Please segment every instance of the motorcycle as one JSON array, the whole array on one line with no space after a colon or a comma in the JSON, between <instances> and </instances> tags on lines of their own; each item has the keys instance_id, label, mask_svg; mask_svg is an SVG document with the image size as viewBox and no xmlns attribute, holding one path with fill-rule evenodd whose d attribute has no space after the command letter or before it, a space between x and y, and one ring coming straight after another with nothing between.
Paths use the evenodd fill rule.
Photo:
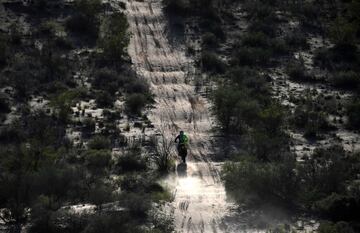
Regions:
<instances>
[{"instance_id":1,"label":"motorcycle","mask_svg":"<svg viewBox=\"0 0 360 233\"><path fill-rule=\"evenodd\" d=\"M181 158L184 164L185 162L186 164L187 149L186 145L184 144L180 144L178 147L178 153Z\"/></svg>"}]
</instances>

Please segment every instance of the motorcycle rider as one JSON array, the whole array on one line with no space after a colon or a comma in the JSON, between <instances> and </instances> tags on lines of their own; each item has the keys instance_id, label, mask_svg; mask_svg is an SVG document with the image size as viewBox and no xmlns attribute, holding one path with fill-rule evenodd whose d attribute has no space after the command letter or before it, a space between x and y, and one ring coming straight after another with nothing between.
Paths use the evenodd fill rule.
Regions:
<instances>
[{"instance_id":1,"label":"motorcycle rider","mask_svg":"<svg viewBox=\"0 0 360 233\"><path fill-rule=\"evenodd\" d=\"M175 143L179 142L177 148L179 156L182 158L183 163L186 163L187 150L188 142L189 141L188 136L183 132L185 131L180 131L180 133L175 139Z\"/></svg>"}]
</instances>

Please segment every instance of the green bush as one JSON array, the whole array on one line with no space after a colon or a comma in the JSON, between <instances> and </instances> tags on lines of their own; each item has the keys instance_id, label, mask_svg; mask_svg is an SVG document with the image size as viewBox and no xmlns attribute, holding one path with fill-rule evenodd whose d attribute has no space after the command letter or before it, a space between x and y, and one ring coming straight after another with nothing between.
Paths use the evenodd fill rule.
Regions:
<instances>
[{"instance_id":1,"label":"green bush","mask_svg":"<svg viewBox=\"0 0 360 233\"><path fill-rule=\"evenodd\" d=\"M353 100L347 107L347 113L349 120L349 126L354 129L360 129L360 101L358 100Z\"/></svg>"},{"instance_id":2,"label":"green bush","mask_svg":"<svg viewBox=\"0 0 360 233\"><path fill-rule=\"evenodd\" d=\"M272 56L272 51L269 49L258 48L248 47L249 48L244 47L240 47L240 48L235 50L233 55L232 58L232 63L236 65L236 64L242 66L255 66L257 65L262 66L266 66L269 62Z\"/></svg>"},{"instance_id":3,"label":"green bush","mask_svg":"<svg viewBox=\"0 0 360 233\"><path fill-rule=\"evenodd\" d=\"M188 13L189 7L187 1L183 0L163 0L163 3L165 7L166 12L170 14L182 15L186 15Z\"/></svg>"},{"instance_id":4,"label":"green bush","mask_svg":"<svg viewBox=\"0 0 360 233\"><path fill-rule=\"evenodd\" d=\"M308 42L305 34L301 32L292 32L294 33L290 33L285 36L285 41L288 46L289 47L294 50L301 49L309 49L310 46Z\"/></svg>"},{"instance_id":5,"label":"green bush","mask_svg":"<svg viewBox=\"0 0 360 233\"><path fill-rule=\"evenodd\" d=\"M102 204L108 203L114 200L113 189L114 188L110 185L101 181L97 181L94 186L93 186L89 192L89 202L95 205L100 209Z\"/></svg>"},{"instance_id":6,"label":"green bush","mask_svg":"<svg viewBox=\"0 0 360 233\"><path fill-rule=\"evenodd\" d=\"M57 6L58 7L64 3L64 1L62 0L33 0L29 3L31 3L31 7L32 6L39 10L44 10L49 7L53 6Z\"/></svg>"},{"instance_id":7,"label":"green bush","mask_svg":"<svg viewBox=\"0 0 360 233\"><path fill-rule=\"evenodd\" d=\"M357 70L359 65L360 58L357 47L353 45L337 45L333 47L328 49L320 49L315 52L315 64L319 65L320 67L329 69L330 71L347 70Z\"/></svg>"},{"instance_id":8,"label":"green bush","mask_svg":"<svg viewBox=\"0 0 360 233\"><path fill-rule=\"evenodd\" d=\"M329 131L335 128L329 122L327 118L327 113L318 109L314 103L316 101L311 98L305 101L308 101L301 105L301 104L297 106L294 113L290 119L290 122L295 126L301 129L305 130L305 136L309 138L315 138L319 136L323 132Z\"/></svg>"},{"instance_id":9,"label":"green bush","mask_svg":"<svg viewBox=\"0 0 360 233\"><path fill-rule=\"evenodd\" d=\"M84 152L83 155L85 159L85 163L88 168L95 171L96 170L100 170L104 169L108 166L110 165L111 159L111 155L110 151L106 150L88 150Z\"/></svg>"},{"instance_id":10,"label":"green bush","mask_svg":"<svg viewBox=\"0 0 360 233\"><path fill-rule=\"evenodd\" d=\"M202 67L205 71L217 73L224 73L226 68L226 66L224 62L214 53L210 52L203 52L201 58L202 63Z\"/></svg>"},{"instance_id":11,"label":"green bush","mask_svg":"<svg viewBox=\"0 0 360 233\"><path fill-rule=\"evenodd\" d=\"M70 31L75 34L82 35L82 34L90 36L89 39L95 40L98 38L99 28L99 24L96 18L87 18L85 15L79 14L75 15L74 15L67 19L66 24L66 28Z\"/></svg>"},{"instance_id":12,"label":"green bush","mask_svg":"<svg viewBox=\"0 0 360 233\"><path fill-rule=\"evenodd\" d=\"M102 6L101 0L75 0L75 6L76 10L87 17L92 18L96 17L98 13L100 13Z\"/></svg>"},{"instance_id":13,"label":"green bush","mask_svg":"<svg viewBox=\"0 0 360 233\"><path fill-rule=\"evenodd\" d=\"M271 38L270 38L265 34L261 32L255 32L253 33L249 33L245 35L242 39L242 45L246 47L255 47L268 48L271 44Z\"/></svg>"},{"instance_id":14,"label":"green bush","mask_svg":"<svg viewBox=\"0 0 360 233\"><path fill-rule=\"evenodd\" d=\"M121 205L128 209L131 215L137 218L144 218L148 216L148 211L150 210L151 206L151 199L149 195L148 194L138 193L133 192L131 193L123 193L120 197L120 201Z\"/></svg>"},{"instance_id":15,"label":"green bush","mask_svg":"<svg viewBox=\"0 0 360 233\"><path fill-rule=\"evenodd\" d=\"M273 134L261 128L263 126L259 126L258 128L253 130L249 135L250 141L247 146L249 152L256 156L259 161L268 162L276 162L284 160L284 156L285 157L289 156L288 151L288 137L284 133L278 132Z\"/></svg>"},{"instance_id":16,"label":"green bush","mask_svg":"<svg viewBox=\"0 0 360 233\"><path fill-rule=\"evenodd\" d=\"M0 114L6 113L10 112L11 109L10 108L8 101L3 98L0 96Z\"/></svg>"},{"instance_id":17,"label":"green bush","mask_svg":"<svg viewBox=\"0 0 360 233\"><path fill-rule=\"evenodd\" d=\"M72 32L78 34L84 34L88 35L92 37L91 39L95 39L98 37L99 27L99 22L98 15L102 9L101 0L75 0L75 7L76 13L72 16L66 21L66 27Z\"/></svg>"},{"instance_id":18,"label":"green bush","mask_svg":"<svg viewBox=\"0 0 360 233\"><path fill-rule=\"evenodd\" d=\"M99 91L101 92L96 93L96 101L97 107L102 108L111 108L113 105L115 101L116 96L111 95L109 92L103 91Z\"/></svg>"},{"instance_id":19,"label":"green bush","mask_svg":"<svg viewBox=\"0 0 360 233\"><path fill-rule=\"evenodd\" d=\"M125 104L126 110L129 114L140 115L141 113L141 112L146 105L147 103L147 99L145 95L138 93L134 93L136 94L131 94L126 97L126 101Z\"/></svg>"},{"instance_id":20,"label":"green bush","mask_svg":"<svg viewBox=\"0 0 360 233\"><path fill-rule=\"evenodd\" d=\"M274 20L270 17L271 18L267 18L257 19L253 21L252 22L249 26L249 30L253 32L258 32L263 33L272 38L274 38L276 35L276 28L277 28L275 24L270 21L272 21Z\"/></svg>"},{"instance_id":21,"label":"green bush","mask_svg":"<svg viewBox=\"0 0 360 233\"><path fill-rule=\"evenodd\" d=\"M152 158L156 165L159 172L162 173L166 173L170 171L170 170L174 168L174 161L172 148L173 148L172 142L163 136L160 140L154 139L153 143L154 145L154 150L155 148Z\"/></svg>"},{"instance_id":22,"label":"green bush","mask_svg":"<svg viewBox=\"0 0 360 233\"><path fill-rule=\"evenodd\" d=\"M315 150L311 158L307 160L301 165L298 168L299 175L302 180L301 192L300 201L306 208L311 208L315 202L325 198L334 193L344 193L346 184L346 181L354 176L354 170L352 170L350 165L351 163L342 147L337 146L333 146L326 149L319 149Z\"/></svg>"},{"instance_id":23,"label":"green bush","mask_svg":"<svg viewBox=\"0 0 360 233\"><path fill-rule=\"evenodd\" d=\"M110 141L108 138L101 136L94 136L88 143L88 148L96 150L109 149L110 149L111 146Z\"/></svg>"},{"instance_id":24,"label":"green bush","mask_svg":"<svg viewBox=\"0 0 360 233\"><path fill-rule=\"evenodd\" d=\"M357 211L360 207L359 204L355 198L353 197L332 193L332 194L318 201L314 204L314 207L317 212L324 217L332 219L333 221L346 220L355 220L357 213Z\"/></svg>"},{"instance_id":25,"label":"green bush","mask_svg":"<svg viewBox=\"0 0 360 233\"><path fill-rule=\"evenodd\" d=\"M0 66L5 64L7 59L9 50L8 41L7 37L1 33L0 36Z\"/></svg>"},{"instance_id":26,"label":"green bush","mask_svg":"<svg viewBox=\"0 0 360 233\"><path fill-rule=\"evenodd\" d=\"M126 49L128 45L129 41L129 36L127 32L128 27L128 23L126 17L123 13L113 13L109 18L106 27L105 31L100 41L100 46L103 50L106 59L114 61L118 61L124 59L125 55L127 54Z\"/></svg>"},{"instance_id":27,"label":"green bush","mask_svg":"<svg viewBox=\"0 0 360 233\"><path fill-rule=\"evenodd\" d=\"M125 212L115 212L111 213L105 212L107 213L101 213L91 216L88 221L86 225L82 231L77 231L75 232L92 233L106 232L109 233L118 233L120 228L122 233L140 233L144 231L139 227L134 218Z\"/></svg>"},{"instance_id":28,"label":"green bush","mask_svg":"<svg viewBox=\"0 0 360 233\"><path fill-rule=\"evenodd\" d=\"M118 161L116 165L119 169L120 172L126 172L143 171L147 169L147 165L145 159L141 157L141 155L137 153L128 152L123 156L119 157Z\"/></svg>"},{"instance_id":29,"label":"green bush","mask_svg":"<svg viewBox=\"0 0 360 233\"><path fill-rule=\"evenodd\" d=\"M127 93L136 93L149 95L149 86L147 81L136 77L130 77L124 84L124 88Z\"/></svg>"},{"instance_id":30,"label":"green bush","mask_svg":"<svg viewBox=\"0 0 360 233\"><path fill-rule=\"evenodd\" d=\"M289 64L286 70L287 73L290 78L291 79L297 81L311 81L314 79L307 73L306 68L303 64L297 63L291 63L293 64Z\"/></svg>"},{"instance_id":31,"label":"green bush","mask_svg":"<svg viewBox=\"0 0 360 233\"><path fill-rule=\"evenodd\" d=\"M202 37L202 42L204 47L207 48L216 48L218 45L218 40L216 36L212 33L210 32L205 33Z\"/></svg>"},{"instance_id":32,"label":"green bush","mask_svg":"<svg viewBox=\"0 0 360 233\"><path fill-rule=\"evenodd\" d=\"M329 32L330 30L330 36L332 40L337 46L346 45L352 45L355 43L355 39L356 35L355 34L357 29L355 25L348 22L345 18L339 17L335 19L330 27Z\"/></svg>"},{"instance_id":33,"label":"green bush","mask_svg":"<svg viewBox=\"0 0 360 233\"><path fill-rule=\"evenodd\" d=\"M108 68L104 68L97 71L94 76L91 83L93 88L101 90L108 92L112 95L119 89L119 74L117 74L114 70L106 69Z\"/></svg>"},{"instance_id":34,"label":"green bush","mask_svg":"<svg viewBox=\"0 0 360 233\"><path fill-rule=\"evenodd\" d=\"M330 81L330 83L336 87L350 89L356 89L360 87L360 74L354 71L341 71L333 74L329 81Z\"/></svg>"},{"instance_id":35,"label":"green bush","mask_svg":"<svg viewBox=\"0 0 360 233\"><path fill-rule=\"evenodd\" d=\"M245 124L242 124L243 118L242 120L241 114L238 114L238 110L247 109L252 111L244 111L249 117L252 116L257 115L259 110L256 102L247 102L246 98L243 93L235 88L231 88L223 87L225 88L220 88L216 90L213 97L214 99L214 111L222 127L225 132L236 132L240 133L244 131ZM249 108L244 106L249 105Z\"/></svg>"},{"instance_id":36,"label":"green bush","mask_svg":"<svg viewBox=\"0 0 360 233\"><path fill-rule=\"evenodd\" d=\"M355 233L355 232L349 224L350 223L344 222L339 222L335 223L329 222L321 222L319 227L318 230L319 233Z\"/></svg>"},{"instance_id":37,"label":"green bush","mask_svg":"<svg viewBox=\"0 0 360 233\"><path fill-rule=\"evenodd\" d=\"M256 207L267 204L280 205L292 205L297 196L299 183L294 172L295 165L294 161L286 161L282 163L263 163L254 161L250 159L245 159L239 162L231 164L226 164L223 168L223 178L225 182L225 187L234 198L240 203L246 203Z\"/></svg>"}]
</instances>

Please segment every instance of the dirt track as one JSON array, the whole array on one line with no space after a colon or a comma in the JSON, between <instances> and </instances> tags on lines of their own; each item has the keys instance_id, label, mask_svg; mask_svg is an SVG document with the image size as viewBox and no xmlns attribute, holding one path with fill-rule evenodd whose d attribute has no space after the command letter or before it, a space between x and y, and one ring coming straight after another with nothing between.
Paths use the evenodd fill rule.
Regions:
<instances>
[{"instance_id":1,"label":"dirt track","mask_svg":"<svg viewBox=\"0 0 360 233\"><path fill-rule=\"evenodd\" d=\"M195 93L195 87L193 83L193 61L185 56L181 45L171 45L166 35L166 21L162 12L161 0L147 0L143 1L127 0L127 15L130 26L131 36L129 54L139 78L143 78L150 83L152 92L155 96L155 107L150 113L149 118L154 124L157 130L170 139L175 137L179 130L184 130L190 138L190 155L187 167L178 164L176 174L170 176L166 182L174 189L175 199L172 206L177 232L231 232L223 222L225 217L233 205L227 201L224 187L220 180L219 172L220 164L212 163L209 155L215 152L211 136L212 121L209 109L209 103L203 98Z\"/></svg>"}]
</instances>

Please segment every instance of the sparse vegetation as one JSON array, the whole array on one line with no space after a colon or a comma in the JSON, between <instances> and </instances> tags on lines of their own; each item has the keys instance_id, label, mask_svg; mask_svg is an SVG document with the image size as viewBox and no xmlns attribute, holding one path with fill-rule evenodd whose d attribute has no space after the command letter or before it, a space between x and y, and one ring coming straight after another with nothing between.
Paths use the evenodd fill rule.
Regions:
<instances>
[{"instance_id":1,"label":"sparse vegetation","mask_svg":"<svg viewBox=\"0 0 360 233\"><path fill-rule=\"evenodd\" d=\"M202 66L205 71L219 73L223 73L225 70L226 65L225 64L215 53L209 52L203 52L201 59L202 61Z\"/></svg>"},{"instance_id":2,"label":"sparse vegetation","mask_svg":"<svg viewBox=\"0 0 360 233\"><path fill-rule=\"evenodd\" d=\"M151 222L154 216L152 202L159 202L169 196L166 190L156 183L157 171L151 167L139 149L135 151L127 147L126 139L119 143L119 138L123 137L115 122L122 116L121 110L113 111L113 105L120 96L128 103L127 96L141 95L140 102L133 101L130 109L138 114L151 99L148 84L138 80L126 62L128 38L126 16L109 6L106 7L106 16L100 13L105 9L100 0L78 0L65 4L59 0L48 1L36 0L26 5L11 3L5 4L4 17L23 15L23 20L18 20L10 25L4 24L0 36L0 116L0 206L1 228L11 232L20 232L26 225L26 231L39 233L46 232L95 232L106 230L113 232L120 230L124 232L147 232L150 228L157 232L165 232L159 227L154 227ZM144 189L138 192L120 188L125 186L113 177L122 177L134 171ZM99 107L111 108L99 118L92 113ZM125 156L113 155L112 149L118 145ZM5 118L10 111L14 113L14 117ZM83 205L85 212L78 207ZM117 62L110 62L109 57ZM2 123L7 118L7 124Z\"/></svg>"},{"instance_id":3,"label":"sparse vegetation","mask_svg":"<svg viewBox=\"0 0 360 233\"><path fill-rule=\"evenodd\" d=\"M103 50L106 59L115 62L122 60L126 54L126 50L129 40L129 36L127 31L128 25L125 15L122 13L114 13L108 18L105 30L100 41L100 45Z\"/></svg>"},{"instance_id":4,"label":"sparse vegetation","mask_svg":"<svg viewBox=\"0 0 360 233\"><path fill-rule=\"evenodd\" d=\"M145 95L139 93L135 93L128 96L126 100L126 110L129 114L140 115L142 110L146 105L147 101L147 99Z\"/></svg>"}]
</instances>

